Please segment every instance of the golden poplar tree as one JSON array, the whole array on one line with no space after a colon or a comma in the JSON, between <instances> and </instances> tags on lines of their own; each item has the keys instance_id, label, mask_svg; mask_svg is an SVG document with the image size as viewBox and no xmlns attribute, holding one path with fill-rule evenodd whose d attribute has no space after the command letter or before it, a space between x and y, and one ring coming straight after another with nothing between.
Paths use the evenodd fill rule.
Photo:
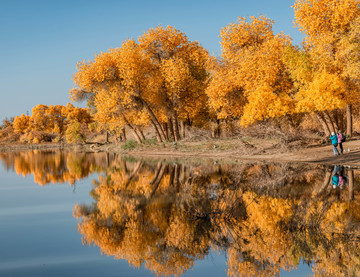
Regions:
<instances>
[{"instance_id":1,"label":"golden poplar tree","mask_svg":"<svg viewBox=\"0 0 360 277\"><path fill-rule=\"evenodd\" d=\"M77 71L74 76L74 81L78 88L70 90L70 93L73 100L80 100L88 97L92 97L96 109L99 113L96 117L100 122L104 122L111 118L115 121L119 120L119 125L123 124L133 130L136 138L141 139L133 126L134 122L130 122L127 115L128 111L147 112L155 129L159 141L162 141L160 135L158 128L159 124L158 118L153 110L154 108L151 101L158 99L157 94L159 85L158 78L148 59L145 58L137 43L133 40L126 40L120 48L111 49L107 52L97 55L93 62L78 62Z\"/></svg>"},{"instance_id":2,"label":"golden poplar tree","mask_svg":"<svg viewBox=\"0 0 360 277\"><path fill-rule=\"evenodd\" d=\"M293 110L293 102L291 93L292 83L289 77L284 63L282 60L282 54L284 50L290 43L290 38L282 34L274 34L272 29L273 21L263 16L246 18L240 17L237 22L228 25L220 31L222 50L221 63L227 67L226 72L221 68L215 71L215 75L208 91L210 98L210 105L217 109L222 106L236 95L238 105L243 106L241 121L241 125L247 125L259 120L281 116L291 113ZM219 90L220 97L217 96L216 87L220 87L219 80L223 74L226 74L227 85Z\"/></svg>"},{"instance_id":3,"label":"golden poplar tree","mask_svg":"<svg viewBox=\"0 0 360 277\"><path fill-rule=\"evenodd\" d=\"M198 42L190 41L185 34L171 26L163 27L159 26L155 28L148 30L143 36L139 37L139 45L143 50L147 58L151 61L152 65L157 71L161 84L159 94L160 105L164 106L168 124L175 140L179 140L180 136L178 128L179 125L178 120L179 118L183 121L196 118L202 112L207 100L205 90L207 83L208 77L206 69L206 65L208 58L208 53Z\"/></svg>"},{"instance_id":4,"label":"golden poplar tree","mask_svg":"<svg viewBox=\"0 0 360 277\"><path fill-rule=\"evenodd\" d=\"M351 43L346 46L343 39L348 35L351 30L351 26L360 14L359 0L344 0L340 1L334 0L296 0L294 5L295 19L297 25L300 30L305 33L305 48L310 52L311 59L317 73L315 79L314 90L319 85L325 88L334 85L327 79L335 78L336 86L340 85L343 86L342 91L336 90L337 98L341 93L341 100L346 104L347 122L347 134L351 136L352 132L352 105L358 104L359 92L357 81L353 76L348 74L349 70L349 63L344 62L344 56L351 59L351 55L344 55L346 49L350 50L352 45ZM328 111L335 107L329 105ZM322 85L323 80L327 82ZM324 95L325 98L331 95ZM324 77L327 73L328 77Z\"/></svg>"},{"instance_id":5,"label":"golden poplar tree","mask_svg":"<svg viewBox=\"0 0 360 277\"><path fill-rule=\"evenodd\" d=\"M22 133L22 134L27 132L30 124L30 116L26 116L23 114L20 115L22 116L16 116L14 119L13 126L15 134L16 133Z\"/></svg>"},{"instance_id":6,"label":"golden poplar tree","mask_svg":"<svg viewBox=\"0 0 360 277\"><path fill-rule=\"evenodd\" d=\"M77 100L92 96L99 112L98 119L103 121L112 118L131 128L136 133L135 125L152 124L159 142L168 138L162 124L171 120L171 125L175 131L174 140L179 139L178 132L178 117L184 118L195 117L206 101L204 90L206 83L206 76L205 66L207 58L207 52L196 42L190 42L184 34L172 27L163 28L159 27L151 29L139 38L139 44L133 40L126 40L120 48L111 49L107 52L97 55L93 62L79 62L74 78L74 82L78 87L70 91L73 99ZM146 113L148 115L138 117L142 113Z\"/></svg>"}]
</instances>

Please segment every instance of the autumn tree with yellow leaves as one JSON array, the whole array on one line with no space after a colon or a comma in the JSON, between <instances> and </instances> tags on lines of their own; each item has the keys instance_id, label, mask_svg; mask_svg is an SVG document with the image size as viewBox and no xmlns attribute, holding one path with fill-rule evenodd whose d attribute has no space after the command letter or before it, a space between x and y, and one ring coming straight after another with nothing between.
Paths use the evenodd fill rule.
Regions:
<instances>
[{"instance_id":1,"label":"autumn tree with yellow leaves","mask_svg":"<svg viewBox=\"0 0 360 277\"><path fill-rule=\"evenodd\" d=\"M22 114L21 116L16 116L14 119L13 126L15 134L16 133L22 133L28 132L28 130L30 123L30 116Z\"/></svg>"},{"instance_id":2,"label":"autumn tree with yellow leaves","mask_svg":"<svg viewBox=\"0 0 360 277\"><path fill-rule=\"evenodd\" d=\"M146 141L145 129L151 125L158 142L177 141L185 136L185 125L194 123L205 130L212 122L239 120L241 126L246 127L252 124L286 121L293 128L299 128L300 123L294 124L293 119L316 118L322 125L326 135L346 127L348 136L352 134L353 119L351 114L360 112L360 82L358 76L360 68L359 50L360 0L294 0L295 24L305 35L303 47L293 45L290 37L282 33L274 34L273 21L265 16L240 17L220 30L221 57L213 57L196 41L190 41L184 33L172 26L151 28L138 38L125 40L121 46L96 55L92 61L82 61L77 64L77 70L73 77L75 87L69 91L73 101L88 101L89 110L75 107L70 104L66 106L55 105L48 106L40 104L33 108L31 116L22 115L14 119L13 130L19 138L30 132L47 132L63 136L70 125L69 133L79 133L79 124L95 122L91 127L124 134L125 127L132 132L138 143Z\"/></svg>"},{"instance_id":3,"label":"autumn tree with yellow leaves","mask_svg":"<svg viewBox=\"0 0 360 277\"><path fill-rule=\"evenodd\" d=\"M14 118L13 126L15 134L16 133L27 135L29 141L35 133L40 134L43 133L54 133L61 137L65 134L67 127L75 122L80 124L82 123L87 124L92 122L92 118L87 109L85 108L74 107L70 102L65 106L60 105L50 106L39 104L33 108L31 116L26 116L23 114ZM33 139L35 143L41 141L36 134Z\"/></svg>"},{"instance_id":4,"label":"autumn tree with yellow leaves","mask_svg":"<svg viewBox=\"0 0 360 277\"><path fill-rule=\"evenodd\" d=\"M133 40L126 40L120 48L111 49L96 56L93 62L80 62L77 67L78 71L74 74L74 82L78 86L70 91L73 100L80 100L92 96L98 113L97 118L102 121L108 121L129 127L133 131L136 138L140 141L141 137L135 126L152 125L159 142L163 141L172 137L176 140L180 139L179 128L179 118L183 120L196 117L203 108L206 99L204 91L207 79L207 73L205 69L207 58L207 51L196 42L190 42L184 34L169 25L167 28L159 27L151 29L139 38L139 44Z\"/></svg>"},{"instance_id":5,"label":"autumn tree with yellow leaves","mask_svg":"<svg viewBox=\"0 0 360 277\"><path fill-rule=\"evenodd\" d=\"M206 69L206 65L208 58L208 52L197 42L189 41L186 35L178 30L170 26L166 28L160 26L154 29L151 29L139 38L139 45L143 51L146 58L150 60L152 65L159 74L159 92L160 105L164 107L168 125L171 136L176 140L180 140L179 127L179 119L183 122L188 119L194 119L203 111L207 100L205 92L208 77Z\"/></svg>"},{"instance_id":6,"label":"autumn tree with yellow leaves","mask_svg":"<svg viewBox=\"0 0 360 277\"><path fill-rule=\"evenodd\" d=\"M342 116L341 109L345 108L346 104L344 100L345 90L346 86L341 77L337 74L329 72L323 69L318 69L312 60L311 53L305 49L301 49L296 46L288 46L283 53L283 58L293 82L294 86L294 99L296 104L294 111L298 113L305 113L314 114L323 126L326 134L327 135L343 128L343 121L340 120Z\"/></svg>"},{"instance_id":7,"label":"autumn tree with yellow leaves","mask_svg":"<svg viewBox=\"0 0 360 277\"><path fill-rule=\"evenodd\" d=\"M300 30L305 33L305 47L309 54L314 68L314 77L312 83L302 92L300 97L306 100L313 97L313 93L320 95L317 99L326 98L330 103L321 109L330 111L336 108L344 108L346 105L347 123L347 135L352 136L352 111L353 105L359 104L359 89L358 78L351 73L354 69L358 67L355 56L358 51L356 48L357 43L354 36L356 21L360 14L359 0L345 0L341 1L333 0L296 0L294 5L295 19L296 24ZM313 107L313 110L319 111L319 109ZM332 103L333 100L338 101Z\"/></svg>"},{"instance_id":8,"label":"autumn tree with yellow leaves","mask_svg":"<svg viewBox=\"0 0 360 277\"><path fill-rule=\"evenodd\" d=\"M220 34L221 38L222 52L221 58L213 71L212 80L207 90L209 98L210 106L217 111L220 118L225 118L229 116L241 117L241 125L248 125L256 121L281 116L292 113L294 105L291 93L292 86L292 82L288 75L285 64L282 59L282 54L284 50L290 43L290 38L282 34L274 34L272 29L273 21L263 16L246 18L240 17L237 22L230 24L221 30Z\"/></svg>"}]
</instances>

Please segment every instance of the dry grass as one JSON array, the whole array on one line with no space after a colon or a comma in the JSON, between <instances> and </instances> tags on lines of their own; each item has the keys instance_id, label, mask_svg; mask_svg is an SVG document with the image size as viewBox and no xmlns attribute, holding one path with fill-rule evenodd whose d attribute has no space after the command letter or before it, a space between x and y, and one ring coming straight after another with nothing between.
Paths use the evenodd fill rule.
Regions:
<instances>
[{"instance_id":1,"label":"dry grass","mask_svg":"<svg viewBox=\"0 0 360 277\"><path fill-rule=\"evenodd\" d=\"M14 143L19 141L20 135L15 133L14 132L12 127L10 126L7 127L0 130L0 143Z\"/></svg>"}]
</instances>

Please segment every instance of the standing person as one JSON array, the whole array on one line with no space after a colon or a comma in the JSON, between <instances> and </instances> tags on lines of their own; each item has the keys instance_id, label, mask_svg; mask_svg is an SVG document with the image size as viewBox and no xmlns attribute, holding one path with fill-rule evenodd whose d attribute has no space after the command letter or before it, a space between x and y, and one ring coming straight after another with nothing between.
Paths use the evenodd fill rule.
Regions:
<instances>
[{"instance_id":1,"label":"standing person","mask_svg":"<svg viewBox=\"0 0 360 277\"><path fill-rule=\"evenodd\" d=\"M347 178L344 174L344 167L342 166L340 166L339 173L338 172L339 176L339 187L342 189L346 183L347 182Z\"/></svg>"},{"instance_id":2,"label":"standing person","mask_svg":"<svg viewBox=\"0 0 360 277\"><path fill-rule=\"evenodd\" d=\"M334 167L334 171L331 184L332 184L334 189L339 186L339 173L340 167L339 165L335 165Z\"/></svg>"},{"instance_id":3,"label":"standing person","mask_svg":"<svg viewBox=\"0 0 360 277\"><path fill-rule=\"evenodd\" d=\"M338 142L338 136L333 132L332 132L330 137L333 148L334 154L334 156L339 155L340 155L340 154L337 148Z\"/></svg>"},{"instance_id":4,"label":"standing person","mask_svg":"<svg viewBox=\"0 0 360 277\"><path fill-rule=\"evenodd\" d=\"M342 144L345 140L345 137L342 133L340 129L337 134L338 140L338 144L340 149L340 153L343 154L343 148Z\"/></svg>"}]
</instances>

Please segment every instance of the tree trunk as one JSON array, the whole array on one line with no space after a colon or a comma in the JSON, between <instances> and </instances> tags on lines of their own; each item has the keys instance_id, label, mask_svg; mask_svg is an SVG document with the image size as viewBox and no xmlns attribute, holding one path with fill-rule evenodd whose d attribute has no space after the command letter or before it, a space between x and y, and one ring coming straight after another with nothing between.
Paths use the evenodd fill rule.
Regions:
<instances>
[{"instance_id":1,"label":"tree trunk","mask_svg":"<svg viewBox=\"0 0 360 277\"><path fill-rule=\"evenodd\" d=\"M355 200L354 199L354 174L353 170L349 170L348 174L349 182L349 201Z\"/></svg>"},{"instance_id":2,"label":"tree trunk","mask_svg":"<svg viewBox=\"0 0 360 277\"><path fill-rule=\"evenodd\" d=\"M189 114L187 114L187 120L186 121L188 122L186 122L189 127L193 126L192 125L192 122L189 116Z\"/></svg>"},{"instance_id":3,"label":"tree trunk","mask_svg":"<svg viewBox=\"0 0 360 277\"><path fill-rule=\"evenodd\" d=\"M169 131L171 138L171 140L175 140L175 135L173 125L171 118L168 118L168 125Z\"/></svg>"},{"instance_id":4,"label":"tree trunk","mask_svg":"<svg viewBox=\"0 0 360 277\"><path fill-rule=\"evenodd\" d=\"M180 122L181 135L184 140L185 137L185 123L182 119Z\"/></svg>"},{"instance_id":5,"label":"tree trunk","mask_svg":"<svg viewBox=\"0 0 360 277\"><path fill-rule=\"evenodd\" d=\"M120 133L116 140L116 142L122 142L123 140L123 135Z\"/></svg>"},{"instance_id":6,"label":"tree trunk","mask_svg":"<svg viewBox=\"0 0 360 277\"><path fill-rule=\"evenodd\" d=\"M163 128L165 133L166 139L167 140L169 140L169 134L168 125L165 121L165 123L163 123Z\"/></svg>"},{"instance_id":7,"label":"tree trunk","mask_svg":"<svg viewBox=\"0 0 360 277\"><path fill-rule=\"evenodd\" d=\"M123 129L121 130L123 139L126 143L127 140L126 136L126 132L125 128L121 128Z\"/></svg>"},{"instance_id":8,"label":"tree trunk","mask_svg":"<svg viewBox=\"0 0 360 277\"><path fill-rule=\"evenodd\" d=\"M346 109L346 116L347 122L346 127L347 125L346 135L350 137L352 136L353 129L352 126L353 128L352 124L353 126L352 117L352 106L351 104L347 104Z\"/></svg>"},{"instance_id":9,"label":"tree trunk","mask_svg":"<svg viewBox=\"0 0 360 277\"><path fill-rule=\"evenodd\" d=\"M329 127L326 121L321 113L322 112L315 112L315 114L320 123L322 124L323 128L324 131L326 136L329 136L331 132Z\"/></svg>"},{"instance_id":10,"label":"tree trunk","mask_svg":"<svg viewBox=\"0 0 360 277\"><path fill-rule=\"evenodd\" d=\"M156 124L153 122L154 121L150 119L150 122L154 129L156 137L158 142L163 142L162 138L161 137L160 133L157 127L156 128Z\"/></svg>"},{"instance_id":11,"label":"tree trunk","mask_svg":"<svg viewBox=\"0 0 360 277\"><path fill-rule=\"evenodd\" d=\"M178 118L176 112L174 112L173 117L173 126L175 137L175 141L179 141L180 139L179 126L178 122Z\"/></svg>"},{"instance_id":12,"label":"tree trunk","mask_svg":"<svg viewBox=\"0 0 360 277\"><path fill-rule=\"evenodd\" d=\"M161 126L158 120L153 112L147 102L142 99L141 100L145 108L148 112L152 121L154 122L154 128L158 129L158 131L160 134L161 142L167 139L166 138L164 131Z\"/></svg>"},{"instance_id":13,"label":"tree trunk","mask_svg":"<svg viewBox=\"0 0 360 277\"><path fill-rule=\"evenodd\" d=\"M132 124L128 121L124 114L122 114L123 119L128 127L130 128L133 133L135 138L138 143L142 143L141 139L139 135L136 131Z\"/></svg>"},{"instance_id":14,"label":"tree trunk","mask_svg":"<svg viewBox=\"0 0 360 277\"><path fill-rule=\"evenodd\" d=\"M342 110L341 113L339 117L340 117L340 127L342 132L346 131L345 130L344 121L344 115Z\"/></svg>"},{"instance_id":15,"label":"tree trunk","mask_svg":"<svg viewBox=\"0 0 360 277\"><path fill-rule=\"evenodd\" d=\"M216 124L213 128L212 133L212 137L215 138L219 138L221 134L220 120L218 119L216 120Z\"/></svg>"},{"instance_id":16,"label":"tree trunk","mask_svg":"<svg viewBox=\"0 0 360 277\"><path fill-rule=\"evenodd\" d=\"M105 130L105 143L109 143L109 134L107 130Z\"/></svg>"},{"instance_id":17,"label":"tree trunk","mask_svg":"<svg viewBox=\"0 0 360 277\"><path fill-rule=\"evenodd\" d=\"M333 115L333 119L335 120L333 120L335 128L337 131L338 132L340 130L339 125L340 127L339 123L338 114L338 110L334 110L332 113Z\"/></svg>"},{"instance_id":18,"label":"tree trunk","mask_svg":"<svg viewBox=\"0 0 360 277\"><path fill-rule=\"evenodd\" d=\"M135 128L142 140L145 140L146 139L141 129L142 128L140 128L136 126Z\"/></svg>"},{"instance_id":19,"label":"tree trunk","mask_svg":"<svg viewBox=\"0 0 360 277\"><path fill-rule=\"evenodd\" d=\"M330 128L330 131L336 133L335 127L332 119L329 113L327 112L329 111L324 111L324 114Z\"/></svg>"},{"instance_id":20,"label":"tree trunk","mask_svg":"<svg viewBox=\"0 0 360 277\"><path fill-rule=\"evenodd\" d=\"M131 125L131 127L128 125L131 130L132 131L137 142L141 144L142 143L141 139L139 135L136 131Z\"/></svg>"}]
</instances>

